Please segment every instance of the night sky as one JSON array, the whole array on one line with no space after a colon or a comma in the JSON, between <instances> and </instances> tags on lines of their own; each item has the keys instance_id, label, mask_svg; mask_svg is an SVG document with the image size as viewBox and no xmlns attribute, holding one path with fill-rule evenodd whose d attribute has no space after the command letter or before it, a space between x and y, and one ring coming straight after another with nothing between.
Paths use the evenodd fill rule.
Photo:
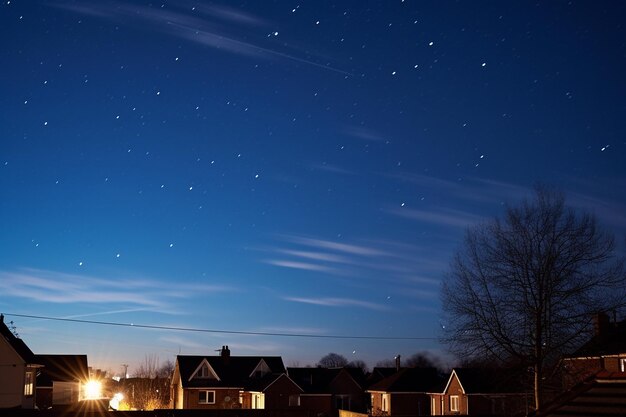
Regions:
<instances>
[{"instance_id":1,"label":"night sky","mask_svg":"<svg viewBox=\"0 0 626 417\"><path fill-rule=\"evenodd\" d=\"M533 185L542 181L564 190L570 205L594 212L602 224L623 239L626 226L626 3L618 1L339 1L47 1L5 0L0 7L0 313L187 328L291 334L413 338L409 340L319 338L241 335L132 328L7 316L34 353L87 353L90 365L120 372L122 363L130 364L129 374L146 355L157 355L163 362L177 354L211 354L222 345L229 345L233 355L282 355L287 365L308 365L330 351L370 363L423 350L442 352L439 285L467 227L503 213L504 205L531 196Z\"/></svg>"}]
</instances>

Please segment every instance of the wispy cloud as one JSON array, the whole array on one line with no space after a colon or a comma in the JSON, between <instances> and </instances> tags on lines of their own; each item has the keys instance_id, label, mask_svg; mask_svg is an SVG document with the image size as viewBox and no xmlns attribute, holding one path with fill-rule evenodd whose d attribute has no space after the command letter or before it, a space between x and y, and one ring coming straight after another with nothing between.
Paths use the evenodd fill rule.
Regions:
<instances>
[{"instance_id":1,"label":"wispy cloud","mask_svg":"<svg viewBox=\"0 0 626 417\"><path fill-rule=\"evenodd\" d=\"M457 210L441 208L434 208L430 210L421 210L405 208L392 208L385 210L389 213L402 217L431 224L436 224L444 226L448 226L466 228L485 220L484 218L473 214Z\"/></svg>"},{"instance_id":2,"label":"wispy cloud","mask_svg":"<svg viewBox=\"0 0 626 417\"><path fill-rule=\"evenodd\" d=\"M282 267L312 271L331 273L336 273L340 272L336 269L332 268L322 265L310 263L294 261L269 259L263 261L268 264Z\"/></svg>"},{"instance_id":3,"label":"wispy cloud","mask_svg":"<svg viewBox=\"0 0 626 417\"><path fill-rule=\"evenodd\" d=\"M570 192L566 194L567 202L575 207L594 214L598 218L600 222L606 225L623 230L626 230L626 206L620 204L613 201L609 202L597 197L577 192Z\"/></svg>"},{"instance_id":4,"label":"wispy cloud","mask_svg":"<svg viewBox=\"0 0 626 417\"><path fill-rule=\"evenodd\" d=\"M295 243L311 247L325 249L333 250L344 253L363 256L389 256L389 253L379 249L371 247L328 240L292 235L281 235L286 240Z\"/></svg>"},{"instance_id":5,"label":"wispy cloud","mask_svg":"<svg viewBox=\"0 0 626 417\"><path fill-rule=\"evenodd\" d=\"M386 176L397 180L414 184L424 191L429 191L445 197L451 200L455 200L468 201L480 203L492 203L515 202L524 197L528 196L532 192L531 188L511 183L477 177L468 177L461 181L455 181L424 175L405 172L397 172L392 174L386 174Z\"/></svg>"},{"instance_id":6,"label":"wispy cloud","mask_svg":"<svg viewBox=\"0 0 626 417\"><path fill-rule=\"evenodd\" d=\"M354 241L338 241L298 235L277 235L281 242L278 246L258 250L275 254L273 258L260 260L265 263L280 267L306 270L341 279L346 286L368 288L374 285L404 285L417 286L426 290L439 284L439 278L448 265L447 261L448 253L444 254L446 261L432 254L440 250L431 243L424 247L386 240L375 239Z\"/></svg>"},{"instance_id":7,"label":"wispy cloud","mask_svg":"<svg viewBox=\"0 0 626 417\"><path fill-rule=\"evenodd\" d=\"M38 302L72 304L126 305L131 307L124 309L106 310L100 314L111 314L135 311L158 311L171 314L171 306L174 298L190 296L200 293L209 293L221 291L230 291L230 288L221 286L177 284L170 285L160 281L143 279L106 279L85 275L71 274L55 271L24 268L16 271L0 271L0 285L3 289L3 295L33 300Z\"/></svg>"},{"instance_id":8,"label":"wispy cloud","mask_svg":"<svg viewBox=\"0 0 626 417\"><path fill-rule=\"evenodd\" d=\"M296 297L287 296L289 297L284 297L284 300L300 303L332 307L358 307L368 309L381 311L390 309L386 306L366 301L346 298L318 298Z\"/></svg>"},{"instance_id":9,"label":"wispy cloud","mask_svg":"<svg viewBox=\"0 0 626 417\"><path fill-rule=\"evenodd\" d=\"M327 164L328 163L324 163L320 164L315 164L311 165L311 168L315 170L319 170L337 174L346 175L351 175L349 176L357 175L357 173L353 171L333 165Z\"/></svg>"},{"instance_id":10,"label":"wispy cloud","mask_svg":"<svg viewBox=\"0 0 626 417\"><path fill-rule=\"evenodd\" d=\"M273 36L267 37L269 22L238 9L213 4L205 5L186 2L182 4L169 5L165 8L145 6L120 1L86 2L78 4L63 2L52 3L53 6L76 13L113 21L120 24L136 27L138 21L143 23L147 29L159 32L233 54L259 58L281 58L345 75L353 74L327 64L322 64L311 59L309 51L300 54L299 51L285 51L286 42L275 40Z\"/></svg>"}]
</instances>

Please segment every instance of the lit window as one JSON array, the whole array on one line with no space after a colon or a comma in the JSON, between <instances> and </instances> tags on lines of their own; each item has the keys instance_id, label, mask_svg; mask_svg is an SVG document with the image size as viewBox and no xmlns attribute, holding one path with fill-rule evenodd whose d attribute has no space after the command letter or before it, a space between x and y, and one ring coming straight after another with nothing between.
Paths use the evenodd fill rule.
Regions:
<instances>
[{"instance_id":1,"label":"lit window","mask_svg":"<svg viewBox=\"0 0 626 417\"><path fill-rule=\"evenodd\" d=\"M214 404L215 402L215 391L199 391L199 399L198 403L201 404Z\"/></svg>"},{"instance_id":2,"label":"lit window","mask_svg":"<svg viewBox=\"0 0 626 417\"><path fill-rule=\"evenodd\" d=\"M459 411L459 397L457 396L450 396L450 411L457 412Z\"/></svg>"},{"instance_id":3,"label":"lit window","mask_svg":"<svg viewBox=\"0 0 626 417\"><path fill-rule=\"evenodd\" d=\"M298 395L290 395L289 398L289 406L291 407L300 406L300 396Z\"/></svg>"},{"instance_id":4,"label":"lit window","mask_svg":"<svg viewBox=\"0 0 626 417\"><path fill-rule=\"evenodd\" d=\"M31 396L33 395L34 387L34 372L30 371L26 372L25 376L24 393L25 396Z\"/></svg>"},{"instance_id":5,"label":"lit window","mask_svg":"<svg viewBox=\"0 0 626 417\"><path fill-rule=\"evenodd\" d=\"M382 411L384 412L388 412L389 410L389 394L383 394L382 399Z\"/></svg>"}]
</instances>

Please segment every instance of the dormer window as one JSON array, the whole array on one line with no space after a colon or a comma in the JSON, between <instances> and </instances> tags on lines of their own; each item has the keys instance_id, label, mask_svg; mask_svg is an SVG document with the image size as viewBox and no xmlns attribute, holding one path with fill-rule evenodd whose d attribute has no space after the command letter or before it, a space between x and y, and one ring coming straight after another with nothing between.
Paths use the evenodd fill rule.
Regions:
<instances>
[{"instance_id":1,"label":"dormer window","mask_svg":"<svg viewBox=\"0 0 626 417\"><path fill-rule=\"evenodd\" d=\"M207 361L203 360L201 364L197 368L189 379L189 380L194 379L204 379L221 380Z\"/></svg>"},{"instance_id":2,"label":"dormer window","mask_svg":"<svg viewBox=\"0 0 626 417\"><path fill-rule=\"evenodd\" d=\"M265 360L261 359L250 375L251 378L261 378L271 373L271 370L265 361Z\"/></svg>"},{"instance_id":3,"label":"dormer window","mask_svg":"<svg viewBox=\"0 0 626 417\"><path fill-rule=\"evenodd\" d=\"M197 377L200 378L209 378L210 376L208 365L205 363L204 365L203 363L197 374Z\"/></svg>"}]
</instances>

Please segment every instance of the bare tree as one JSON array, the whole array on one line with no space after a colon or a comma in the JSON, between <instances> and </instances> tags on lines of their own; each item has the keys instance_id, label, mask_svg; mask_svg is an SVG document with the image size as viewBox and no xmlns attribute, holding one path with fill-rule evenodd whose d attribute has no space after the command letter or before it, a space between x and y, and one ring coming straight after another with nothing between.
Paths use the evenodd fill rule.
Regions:
<instances>
[{"instance_id":1,"label":"bare tree","mask_svg":"<svg viewBox=\"0 0 626 417\"><path fill-rule=\"evenodd\" d=\"M411 356L405 361L405 366L413 368L435 368L439 370L443 370L444 366L441 359L433 354L427 351L423 351L415 353Z\"/></svg>"},{"instance_id":2,"label":"bare tree","mask_svg":"<svg viewBox=\"0 0 626 417\"><path fill-rule=\"evenodd\" d=\"M599 309L610 310L624 305L626 282L624 272L624 260L616 254L614 239L610 234L599 228L594 217L587 213L580 213L567 207L562 193L543 187L537 187L534 198L515 207L507 207L503 220L496 219L468 231L464 244L454 258L442 289L442 301L447 320L444 339L454 351L465 356L490 356L509 362L514 359L532 368L535 404L536 409L541 409L544 379L561 354L579 346L590 327L593 314Z\"/></svg>"},{"instance_id":3,"label":"bare tree","mask_svg":"<svg viewBox=\"0 0 626 417\"><path fill-rule=\"evenodd\" d=\"M351 361L345 366L352 368L360 368L363 372L365 374L369 372L369 368L367 364L362 360L358 359L356 359Z\"/></svg>"},{"instance_id":4,"label":"bare tree","mask_svg":"<svg viewBox=\"0 0 626 417\"><path fill-rule=\"evenodd\" d=\"M171 360L167 360L164 364L159 367L156 373L156 377L162 378L171 379L174 371L175 366L173 362Z\"/></svg>"},{"instance_id":5,"label":"bare tree","mask_svg":"<svg viewBox=\"0 0 626 417\"><path fill-rule=\"evenodd\" d=\"M159 366L159 358L155 355L146 355L143 362L139 365L133 377L124 381L125 401L132 409L145 410L149 410L166 407L169 396L169 379L173 370L173 366L171 361L166 362L163 366Z\"/></svg>"},{"instance_id":6,"label":"bare tree","mask_svg":"<svg viewBox=\"0 0 626 417\"><path fill-rule=\"evenodd\" d=\"M339 354L335 353L330 353L319 359L318 366L330 368L339 367L343 367L348 364L348 360L343 356Z\"/></svg>"}]
</instances>

